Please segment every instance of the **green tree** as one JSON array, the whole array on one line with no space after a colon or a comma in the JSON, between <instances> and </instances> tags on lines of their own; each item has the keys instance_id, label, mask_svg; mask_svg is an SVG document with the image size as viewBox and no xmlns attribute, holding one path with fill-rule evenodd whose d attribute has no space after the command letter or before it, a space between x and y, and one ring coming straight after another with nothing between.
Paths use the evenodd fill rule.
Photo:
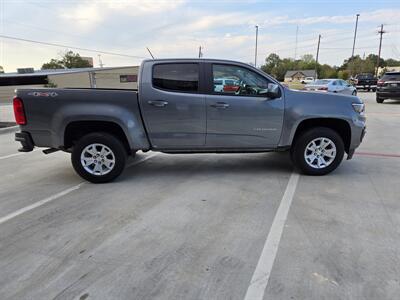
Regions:
<instances>
[{"instance_id":1,"label":"green tree","mask_svg":"<svg viewBox=\"0 0 400 300\"><path fill-rule=\"evenodd\" d=\"M72 51L68 51L62 55L61 59L51 59L50 62L46 63L42 65L42 69L60 69L81 68L92 67L88 61L83 59L82 58L79 54L80 53L75 53Z\"/></svg>"},{"instance_id":2,"label":"green tree","mask_svg":"<svg viewBox=\"0 0 400 300\"><path fill-rule=\"evenodd\" d=\"M274 53L272 53L266 58L265 63L265 64L261 66L261 69L265 72L271 74L272 74L272 70L277 67L278 67L281 62L281 61L280 57L276 54Z\"/></svg>"},{"instance_id":3,"label":"green tree","mask_svg":"<svg viewBox=\"0 0 400 300\"><path fill-rule=\"evenodd\" d=\"M43 64L41 68L42 69L64 69L64 66L60 60L55 59L51 59L50 62L46 63Z\"/></svg>"},{"instance_id":4,"label":"green tree","mask_svg":"<svg viewBox=\"0 0 400 300\"><path fill-rule=\"evenodd\" d=\"M385 64L387 67L400 66L400 60L397 60L390 58L385 60Z\"/></svg>"},{"instance_id":5,"label":"green tree","mask_svg":"<svg viewBox=\"0 0 400 300\"><path fill-rule=\"evenodd\" d=\"M346 80L350 77L350 74L348 70L340 70L339 72L338 70L337 77L341 79Z\"/></svg>"},{"instance_id":6,"label":"green tree","mask_svg":"<svg viewBox=\"0 0 400 300\"><path fill-rule=\"evenodd\" d=\"M337 78L338 76L338 72L336 67L333 67L327 64L322 64L324 65L318 65L317 71L318 73L318 77L321 78Z\"/></svg>"}]
</instances>

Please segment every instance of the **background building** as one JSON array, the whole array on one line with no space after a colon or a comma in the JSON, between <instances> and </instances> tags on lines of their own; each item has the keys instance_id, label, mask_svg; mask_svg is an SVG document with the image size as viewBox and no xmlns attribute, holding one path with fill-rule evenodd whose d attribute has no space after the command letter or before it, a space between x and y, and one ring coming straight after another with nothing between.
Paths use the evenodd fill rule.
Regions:
<instances>
[{"instance_id":1,"label":"background building","mask_svg":"<svg viewBox=\"0 0 400 300\"><path fill-rule=\"evenodd\" d=\"M315 70L290 70L285 73L284 80L286 82L291 82L296 81L300 82L303 80L307 77L311 77L315 79L316 78L316 74Z\"/></svg>"},{"instance_id":2,"label":"background building","mask_svg":"<svg viewBox=\"0 0 400 300\"><path fill-rule=\"evenodd\" d=\"M126 67L89 68L70 69L40 70L35 71L31 68L20 69L15 73L8 73L0 74L0 103L10 103L14 94L14 90L18 88L46 87L69 88L104 88L127 89L137 89L138 66L128 66Z\"/></svg>"}]
</instances>

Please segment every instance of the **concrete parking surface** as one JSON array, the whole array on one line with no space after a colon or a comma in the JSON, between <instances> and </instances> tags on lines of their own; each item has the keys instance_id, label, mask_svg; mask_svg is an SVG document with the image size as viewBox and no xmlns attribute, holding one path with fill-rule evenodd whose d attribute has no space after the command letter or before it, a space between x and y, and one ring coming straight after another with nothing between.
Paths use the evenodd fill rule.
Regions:
<instances>
[{"instance_id":1,"label":"concrete parking surface","mask_svg":"<svg viewBox=\"0 0 400 300\"><path fill-rule=\"evenodd\" d=\"M368 131L364 142L351 161L344 161L336 171L324 177L300 176L297 182L287 153L194 155L139 154L116 182L102 185L85 183L73 172L68 154L59 152L46 156L39 151L21 154L15 151L20 146L13 141L13 133L0 133L0 299L246 299L309 299L398 299L400 294L400 102L388 101L377 105L374 93L359 93L366 103Z\"/></svg>"}]
</instances>

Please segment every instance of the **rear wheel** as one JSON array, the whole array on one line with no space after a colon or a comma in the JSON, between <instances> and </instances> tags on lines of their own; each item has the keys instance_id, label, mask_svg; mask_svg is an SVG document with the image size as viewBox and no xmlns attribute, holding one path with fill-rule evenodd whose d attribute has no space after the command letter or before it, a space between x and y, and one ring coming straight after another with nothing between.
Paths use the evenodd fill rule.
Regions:
<instances>
[{"instance_id":1,"label":"rear wheel","mask_svg":"<svg viewBox=\"0 0 400 300\"><path fill-rule=\"evenodd\" d=\"M379 103L383 103L384 101L385 100L377 95L376 96L376 102Z\"/></svg>"},{"instance_id":2,"label":"rear wheel","mask_svg":"<svg viewBox=\"0 0 400 300\"><path fill-rule=\"evenodd\" d=\"M126 160L126 151L121 141L108 133L98 132L100 133L93 133L83 136L76 144L73 149L71 157L72 164L76 172L83 178L94 183L103 183L111 181L118 177L124 169Z\"/></svg>"},{"instance_id":3,"label":"rear wheel","mask_svg":"<svg viewBox=\"0 0 400 300\"><path fill-rule=\"evenodd\" d=\"M303 173L309 175L324 175L329 173L336 169L343 159L344 153L344 144L342 139L338 133L329 128L321 127L317 127L304 132L297 138L291 150L291 154L294 165Z\"/></svg>"}]
</instances>

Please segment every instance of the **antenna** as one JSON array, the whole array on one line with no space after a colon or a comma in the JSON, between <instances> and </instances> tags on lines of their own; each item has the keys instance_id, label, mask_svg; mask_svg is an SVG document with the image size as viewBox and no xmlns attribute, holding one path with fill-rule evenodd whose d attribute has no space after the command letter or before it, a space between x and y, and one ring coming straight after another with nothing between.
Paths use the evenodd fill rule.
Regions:
<instances>
[{"instance_id":1,"label":"antenna","mask_svg":"<svg viewBox=\"0 0 400 300\"><path fill-rule=\"evenodd\" d=\"M155 59L152 53L148 47L145 48L147 49L149 53L153 60L154 59Z\"/></svg>"},{"instance_id":2,"label":"antenna","mask_svg":"<svg viewBox=\"0 0 400 300\"><path fill-rule=\"evenodd\" d=\"M199 51L198 56L199 58L203 57L202 48L202 46L199 46Z\"/></svg>"}]
</instances>

